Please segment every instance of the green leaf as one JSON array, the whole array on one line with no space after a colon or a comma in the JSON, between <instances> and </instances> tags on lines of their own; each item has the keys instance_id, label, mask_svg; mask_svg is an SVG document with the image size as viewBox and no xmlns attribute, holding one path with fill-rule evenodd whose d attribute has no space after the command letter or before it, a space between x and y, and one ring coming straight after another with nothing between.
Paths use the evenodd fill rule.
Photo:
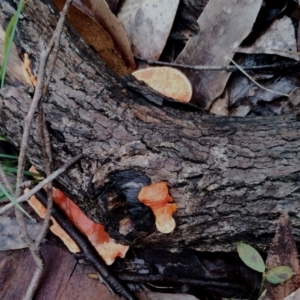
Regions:
<instances>
[{"instance_id":1,"label":"green leaf","mask_svg":"<svg viewBox=\"0 0 300 300\"><path fill-rule=\"evenodd\" d=\"M17 167L14 167L2 166L2 168L4 172L8 172L17 173ZM33 176L40 176L40 174L27 171L24 171L25 176L26 175Z\"/></svg>"},{"instance_id":2,"label":"green leaf","mask_svg":"<svg viewBox=\"0 0 300 300\"><path fill-rule=\"evenodd\" d=\"M10 54L16 29L20 14L23 9L24 5L24 0L20 0L18 4L17 10L11 19L6 29L6 31L4 43L3 60L0 71L0 88L2 88L4 84L4 80L8 64Z\"/></svg>"},{"instance_id":3,"label":"green leaf","mask_svg":"<svg viewBox=\"0 0 300 300\"><path fill-rule=\"evenodd\" d=\"M237 249L239 256L244 263L249 267L255 271L263 273L265 270L265 265L263 260L258 251L249 245L244 243L238 243L237 245Z\"/></svg>"},{"instance_id":4,"label":"green leaf","mask_svg":"<svg viewBox=\"0 0 300 300\"><path fill-rule=\"evenodd\" d=\"M11 155L3 154L0 153L0 158L4 158L13 159L17 160L18 158L19 157Z\"/></svg>"},{"instance_id":5,"label":"green leaf","mask_svg":"<svg viewBox=\"0 0 300 300\"><path fill-rule=\"evenodd\" d=\"M0 141L8 141L2 136L0 136ZM1 76L1 72L0 75ZM1 78L2 77L0 77L0 78Z\"/></svg>"},{"instance_id":6,"label":"green leaf","mask_svg":"<svg viewBox=\"0 0 300 300\"><path fill-rule=\"evenodd\" d=\"M269 282L273 284L277 284L285 282L293 276L293 271L290 267L286 266L280 266L272 269L267 272L266 277Z\"/></svg>"},{"instance_id":7,"label":"green leaf","mask_svg":"<svg viewBox=\"0 0 300 300\"><path fill-rule=\"evenodd\" d=\"M0 182L0 188L7 198L22 212L35 222L36 222L23 208L10 194L3 186Z\"/></svg>"}]
</instances>

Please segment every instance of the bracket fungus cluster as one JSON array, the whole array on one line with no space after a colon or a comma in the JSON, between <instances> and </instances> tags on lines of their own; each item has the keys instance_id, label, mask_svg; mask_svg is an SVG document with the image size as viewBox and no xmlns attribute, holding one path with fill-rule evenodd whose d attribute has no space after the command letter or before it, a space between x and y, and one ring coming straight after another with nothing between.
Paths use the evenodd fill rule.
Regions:
<instances>
[{"instance_id":1,"label":"bracket fungus cluster","mask_svg":"<svg viewBox=\"0 0 300 300\"><path fill-rule=\"evenodd\" d=\"M73 201L68 198L65 194L58 189L53 188L53 200L66 215L69 219L82 233L86 235L91 243L106 263L107 265L111 265L115 260L118 257L124 258L130 246L123 245L116 243L114 239L110 238L105 230L103 225L95 223L86 216ZM75 253L81 251L77 245L72 239L60 226L52 216L52 221L53 225L49 228L55 235L59 236L71 252ZM46 214L46 209L34 196L30 198L29 203L41 218L44 218Z\"/></svg>"},{"instance_id":2,"label":"bracket fungus cluster","mask_svg":"<svg viewBox=\"0 0 300 300\"><path fill-rule=\"evenodd\" d=\"M155 216L155 220L156 226L159 231L163 233L169 233L173 231L176 226L175 221L172 216L174 212L175 212L177 208L177 204L173 202L173 198L169 194L168 187L166 182L158 182L160 183L155 183L148 186L142 188L138 195L138 200L150 208L153 212Z\"/></svg>"}]
</instances>

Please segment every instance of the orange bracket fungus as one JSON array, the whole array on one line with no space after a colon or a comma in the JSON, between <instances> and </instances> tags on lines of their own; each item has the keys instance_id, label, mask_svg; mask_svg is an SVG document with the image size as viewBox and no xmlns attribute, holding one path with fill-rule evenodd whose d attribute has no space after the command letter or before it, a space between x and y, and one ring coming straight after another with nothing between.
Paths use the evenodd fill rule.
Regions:
<instances>
[{"instance_id":1,"label":"orange bracket fungus","mask_svg":"<svg viewBox=\"0 0 300 300\"><path fill-rule=\"evenodd\" d=\"M192 95L192 87L190 82L186 76L181 72L174 68L168 67L148 67L150 68L141 69L134 72L131 74L139 80L143 81L156 91L166 96L182 102L190 102Z\"/></svg>"},{"instance_id":2,"label":"orange bracket fungus","mask_svg":"<svg viewBox=\"0 0 300 300\"><path fill-rule=\"evenodd\" d=\"M53 200L66 215L69 219L82 233L86 235L91 243L106 263L107 265L111 265L117 257L125 258L124 257L130 246L123 245L116 243L114 239L110 238L105 230L103 225L94 222L84 215L77 205L67 197L64 193L57 189L53 188ZM54 234L60 237L71 252L79 252L80 250L76 244L71 238L59 225L52 217L53 225L49 228ZM34 196L30 198L29 203L42 218L44 218L46 214L46 209Z\"/></svg>"},{"instance_id":3,"label":"orange bracket fungus","mask_svg":"<svg viewBox=\"0 0 300 300\"><path fill-rule=\"evenodd\" d=\"M176 203L173 202L173 198L169 194L168 187L166 182L161 182L159 183L155 183L148 186L142 188L138 195L138 200L147 206L151 208L155 216L155 220L156 226L159 231L163 233L169 233L173 231L176 225L174 220L172 214L176 211L177 207Z\"/></svg>"}]
</instances>

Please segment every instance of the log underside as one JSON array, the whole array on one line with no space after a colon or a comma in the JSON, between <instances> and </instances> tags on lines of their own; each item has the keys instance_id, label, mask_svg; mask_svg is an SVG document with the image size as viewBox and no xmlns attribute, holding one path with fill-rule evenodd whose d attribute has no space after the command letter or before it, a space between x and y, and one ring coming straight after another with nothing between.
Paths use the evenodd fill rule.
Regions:
<instances>
[{"instance_id":1,"label":"log underside","mask_svg":"<svg viewBox=\"0 0 300 300\"><path fill-rule=\"evenodd\" d=\"M188 104L177 104L160 96L130 77L122 79L113 74L76 35L71 29L66 29L62 37L61 47L53 77L44 105L52 140L55 168L82 151L85 157L57 180L56 184L61 188L95 221L104 223L111 236L121 242L141 247L148 246L178 249L188 247L204 251L228 251L236 249L235 243L242 240L254 244L256 248L263 250L268 246L274 234L278 217L284 211L290 212L296 242L300 242L300 210L299 185L300 157L298 151L300 144L300 123L295 115L247 118L220 117L208 115ZM27 4L17 34L16 42L19 53L28 53L34 65L38 65L39 58L38 41L41 36L48 41L56 22L56 16L46 0L44 3L34 0ZM0 91L0 131L19 149L24 117L30 102L32 89L16 82L9 77L7 87ZM177 226L171 234L161 234L155 228L152 212L137 202L136 196L143 185L167 180L171 194L178 206L175 218ZM41 171L41 155L35 121L29 143L29 158L31 163ZM120 234L119 222L129 217L135 227L127 234ZM9 16L2 7L0 14L1 26L5 28ZM1 0L0 5L10 6L9 0ZM37 13L43 17L36 19Z\"/></svg>"}]
</instances>

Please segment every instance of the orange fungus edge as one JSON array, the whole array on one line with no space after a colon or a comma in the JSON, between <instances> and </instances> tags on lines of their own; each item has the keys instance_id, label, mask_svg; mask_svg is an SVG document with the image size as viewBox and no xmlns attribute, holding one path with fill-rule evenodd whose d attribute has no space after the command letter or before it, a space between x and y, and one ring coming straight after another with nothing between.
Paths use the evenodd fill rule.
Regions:
<instances>
[{"instance_id":1,"label":"orange fungus edge","mask_svg":"<svg viewBox=\"0 0 300 300\"><path fill-rule=\"evenodd\" d=\"M159 231L163 233L169 233L173 231L176 226L175 221L172 216L175 211L176 211L177 207L176 203L173 202L173 198L169 194L168 187L166 182L158 182L160 183L155 183L145 187L143 187L138 195L138 200L150 208L154 212L155 218L156 226Z\"/></svg>"},{"instance_id":2,"label":"orange fungus edge","mask_svg":"<svg viewBox=\"0 0 300 300\"><path fill-rule=\"evenodd\" d=\"M188 78L180 71L174 68L170 67L150 67L138 70L133 72L132 75L137 79L145 82L152 88L158 92L166 96L178 101L185 102L189 102L192 97L192 86Z\"/></svg>"},{"instance_id":3,"label":"orange fungus edge","mask_svg":"<svg viewBox=\"0 0 300 300\"><path fill-rule=\"evenodd\" d=\"M81 212L80 208L60 190L53 188L53 200L81 232L86 235L91 243L106 263L107 265L111 265L117 257L124 258L129 248L129 246L116 243L114 239L110 238L103 225L94 222ZM79 248L75 242L60 226L52 216L51 218L53 225L49 228L54 234L61 238L64 243L71 252L80 252ZM28 202L42 219L46 214L46 209L33 195Z\"/></svg>"}]
</instances>

